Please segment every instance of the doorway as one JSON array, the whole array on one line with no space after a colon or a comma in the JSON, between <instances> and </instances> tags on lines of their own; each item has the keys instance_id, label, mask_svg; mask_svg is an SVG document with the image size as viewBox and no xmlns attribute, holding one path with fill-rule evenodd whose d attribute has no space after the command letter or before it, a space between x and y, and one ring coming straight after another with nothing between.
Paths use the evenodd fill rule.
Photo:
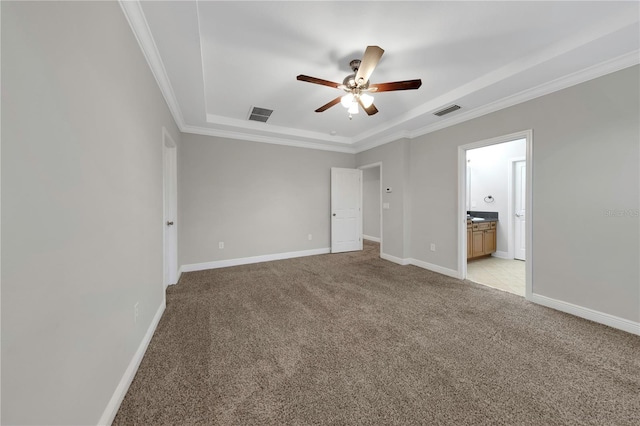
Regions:
<instances>
[{"instance_id":1,"label":"doorway","mask_svg":"<svg viewBox=\"0 0 640 426\"><path fill-rule=\"evenodd\" d=\"M458 262L460 277L529 298L532 292L531 269L531 222L529 213L531 204L531 172L530 161L532 149L532 131L525 131L459 147L459 258ZM484 245L485 250L479 250L478 246Z\"/></svg>"},{"instance_id":2,"label":"doorway","mask_svg":"<svg viewBox=\"0 0 640 426\"><path fill-rule=\"evenodd\" d=\"M163 281L165 290L168 285L176 284L178 280L177 255L178 251L177 244L177 146L164 126L162 130L163 150Z\"/></svg>"},{"instance_id":3,"label":"doorway","mask_svg":"<svg viewBox=\"0 0 640 426\"><path fill-rule=\"evenodd\" d=\"M358 167L363 171L363 239L378 244L379 248L379 255L381 256L383 252L383 237L382 192L382 162L378 162Z\"/></svg>"}]
</instances>

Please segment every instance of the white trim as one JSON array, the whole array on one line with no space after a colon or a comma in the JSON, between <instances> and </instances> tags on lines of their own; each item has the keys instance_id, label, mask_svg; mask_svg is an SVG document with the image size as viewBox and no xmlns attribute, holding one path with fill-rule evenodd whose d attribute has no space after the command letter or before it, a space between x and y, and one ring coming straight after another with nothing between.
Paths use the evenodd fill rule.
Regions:
<instances>
[{"instance_id":1,"label":"white trim","mask_svg":"<svg viewBox=\"0 0 640 426\"><path fill-rule=\"evenodd\" d=\"M185 123L181 110L155 42L147 21L139 1L135 0L119 0L120 6L133 32L135 37L164 97L170 111L176 123L182 132Z\"/></svg>"},{"instance_id":2,"label":"white trim","mask_svg":"<svg viewBox=\"0 0 640 426\"><path fill-rule=\"evenodd\" d=\"M374 242L378 242L378 244L381 240L380 238L366 235L363 234L363 239L366 240L372 241Z\"/></svg>"},{"instance_id":3,"label":"white trim","mask_svg":"<svg viewBox=\"0 0 640 426\"><path fill-rule=\"evenodd\" d=\"M321 248L319 249L314 249L301 251L280 253L273 254L231 259L214 261L199 263L182 265L180 268L180 273L222 268L250 264L301 257L326 254L330 253L330 248Z\"/></svg>"},{"instance_id":4,"label":"white trim","mask_svg":"<svg viewBox=\"0 0 640 426\"><path fill-rule=\"evenodd\" d=\"M513 260L513 257L509 257L509 253L504 251L497 251L492 254L493 258L494 257L502 259Z\"/></svg>"},{"instance_id":5,"label":"white trim","mask_svg":"<svg viewBox=\"0 0 640 426\"><path fill-rule=\"evenodd\" d=\"M532 302L541 305L576 316L601 324L625 331L636 335L640 335L640 322L636 322L587 308L538 294L532 294L528 299Z\"/></svg>"},{"instance_id":6,"label":"white trim","mask_svg":"<svg viewBox=\"0 0 640 426\"><path fill-rule=\"evenodd\" d=\"M165 291L168 285L172 285L177 283L179 278L178 265L178 219L177 198L178 194L177 177L177 145L167 130L163 125L162 130L163 173L162 179L163 185L163 221L162 225L163 247L163 283ZM166 222L172 219L176 237L174 242L175 246L171 247L167 247L166 242ZM167 254L167 249L175 253L175 269L168 275L166 274L167 268L166 261L171 256ZM166 209L166 201L167 191L170 191L174 197L173 211L168 216ZM167 172L173 178L171 183L167 189ZM168 157L171 160L170 171L166 170Z\"/></svg>"},{"instance_id":7,"label":"white trim","mask_svg":"<svg viewBox=\"0 0 640 426\"><path fill-rule=\"evenodd\" d=\"M380 257L382 257L384 246L383 247L384 224L384 218L382 204L383 206L383 173L382 162L376 162L365 165L359 166L361 170L377 167L379 167L379 216L380 226L379 233L380 237L376 241L380 243ZM373 242L375 237L369 237Z\"/></svg>"},{"instance_id":8,"label":"white trim","mask_svg":"<svg viewBox=\"0 0 640 426\"><path fill-rule=\"evenodd\" d=\"M383 259L400 265L405 266L410 264L410 259L404 259L393 256L385 253L381 253L380 256Z\"/></svg>"},{"instance_id":9,"label":"white trim","mask_svg":"<svg viewBox=\"0 0 640 426\"><path fill-rule=\"evenodd\" d=\"M515 192L514 183L515 163L520 161L524 161L526 166L526 156L524 157L517 157L509 159L507 163L508 170L507 174L508 178L508 182L507 186L508 190L507 223L507 259L515 259L515 231L514 208Z\"/></svg>"},{"instance_id":10,"label":"white trim","mask_svg":"<svg viewBox=\"0 0 640 426\"><path fill-rule=\"evenodd\" d=\"M412 133L406 130L400 130L391 134L380 137L376 139L375 137L375 133L370 137L366 137L360 136L352 142L354 153L358 153L366 151L374 148L380 146L402 139L412 139Z\"/></svg>"},{"instance_id":11,"label":"white trim","mask_svg":"<svg viewBox=\"0 0 640 426\"><path fill-rule=\"evenodd\" d=\"M359 166L358 168L363 170L366 169L382 166L382 162L376 162L370 164Z\"/></svg>"},{"instance_id":12,"label":"white trim","mask_svg":"<svg viewBox=\"0 0 640 426\"><path fill-rule=\"evenodd\" d=\"M349 137L336 135L332 136L325 133L298 129L270 124L265 128L265 123L225 117L207 113L206 118L207 123L235 129L239 128L249 132L256 131L265 136L269 134L277 138L295 138L295 140L303 139L309 141L317 141L333 143L339 143L345 145L350 145L353 140Z\"/></svg>"},{"instance_id":13,"label":"white trim","mask_svg":"<svg viewBox=\"0 0 640 426\"><path fill-rule=\"evenodd\" d=\"M533 130L527 130L526 151L525 155L526 159L526 179L527 181L525 185L526 197L525 205L528 212L527 221L525 225L525 277L526 281L525 286L525 298L530 299L533 293L533 225L534 221L533 208L533 171L534 167L533 160Z\"/></svg>"},{"instance_id":14,"label":"white trim","mask_svg":"<svg viewBox=\"0 0 640 426\"><path fill-rule=\"evenodd\" d=\"M323 143L303 141L296 139L285 139L281 137L265 136L267 135L245 133L239 131L227 130L188 125L181 126L181 131L186 133L225 138L264 143L289 146L311 149L346 153L355 154L356 151L351 146L334 146Z\"/></svg>"},{"instance_id":15,"label":"white trim","mask_svg":"<svg viewBox=\"0 0 640 426\"><path fill-rule=\"evenodd\" d=\"M103 413L98 422L98 425L111 425L126 394L133 380L141 362L164 311L166 306L164 298L156 313L148 329L116 388Z\"/></svg>"},{"instance_id":16,"label":"white trim","mask_svg":"<svg viewBox=\"0 0 640 426\"><path fill-rule=\"evenodd\" d=\"M433 264L419 260L411 258L412 259L407 259L409 264L441 274L457 279L461 279L460 275L458 271Z\"/></svg>"},{"instance_id":17,"label":"white trim","mask_svg":"<svg viewBox=\"0 0 640 426\"><path fill-rule=\"evenodd\" d=\"M458 146L458 154L457 158L458 162L458 213L458 233L457 237L458 255L457 263L458 275L459 279L465 279L467 275L467 242L468 238L467 229L467 215L466 217L468 195L467 194L467 183L468 179L467 174L468 168L466 158L466 150L464 146Z\"/></svg>"}]
</instances>

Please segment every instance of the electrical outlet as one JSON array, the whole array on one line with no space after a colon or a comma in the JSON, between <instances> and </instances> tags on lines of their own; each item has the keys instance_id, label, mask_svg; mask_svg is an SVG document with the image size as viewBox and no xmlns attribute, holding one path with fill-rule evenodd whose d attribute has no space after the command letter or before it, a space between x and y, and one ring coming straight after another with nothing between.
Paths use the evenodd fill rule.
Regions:
<instances>
[{"instance_id":1,"label":"electrical outlet","mask_svg":"<svg viewBox=\"0 0 640 426\"><path fill-rule=\"evenodd\" d=\"M219 242L219 249L224 249L224 242Z\"/></svg>"},{"instance_id":2,"label":"electrical outlet","mask_svg":"<svg viewBox=\"0 0 640 426\"><path fill-rule=\"evenodd\" d=\"M134 324L137 324L137 322L139 315L139 302L136 302L134 306Z\"/></svg>"},{"instance_id":3,"label":"electrical outlet","mask_svg":"<svg viewBox=\"0 0 640 426\"><path fill-rule=\"evenodd\" d=\"M313 237L312 234L308 234L308 240L311 241Z\"/></svg>"},{"instance_id":4,"label":"electrical outlet","mask_svg":"<svg viewBox=\"0 0 640 426\"><path fill-rule=\"evenodd\" d=\"M431 243L430 246L430 250L432 251L436 251L436 247L435 243Z\"/></svg>"}]
</instances>

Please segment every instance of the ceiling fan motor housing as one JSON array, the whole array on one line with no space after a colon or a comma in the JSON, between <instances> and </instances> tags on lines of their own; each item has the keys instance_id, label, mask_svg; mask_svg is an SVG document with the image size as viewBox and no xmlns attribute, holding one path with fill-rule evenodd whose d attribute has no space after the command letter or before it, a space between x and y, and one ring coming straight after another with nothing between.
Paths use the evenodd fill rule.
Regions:
<instances>
[{"instance_id":1,"label":"ceiling fan motor housing","mask_svg":"<svg viewBox=\"0 0 640 426\"><path fill-rule=\"evenodd\" d=\"M360 82L360 85L356 80L356 76L360 67L361 63L361 59L355 59L350 62L350 66L354 73L349 75L343 80L343 84L345 87L345 91L352 92L356 89L364 90L368 89L369 85L369 81L364 82Z\"/></svg>"}]
</instances>

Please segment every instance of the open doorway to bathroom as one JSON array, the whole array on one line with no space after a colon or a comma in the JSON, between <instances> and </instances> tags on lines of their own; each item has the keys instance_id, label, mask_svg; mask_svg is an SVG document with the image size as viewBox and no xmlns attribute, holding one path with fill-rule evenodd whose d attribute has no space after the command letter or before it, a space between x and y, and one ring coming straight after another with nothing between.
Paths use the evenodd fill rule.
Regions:
<instances>
[{"instance_id":1,"label":"open doorway to bathroom","mask_svg":"<svg viewBox=\"0 0 640 426\"><path fill-rule=\"evenodd\" d=\"M530 294L531 286L527 267L529 250L527 250L529 193L531 182L527 182L527 169L531 140L531 132L516 134L468 145L461 147L461 179L464 185L461 189L461 215L465 238L460 238L464 244L464 258L460 260L462 264L463 278L524 297Z\"/></svg>"},{"instance_id":2,"label":"open doorway to bathroom","mask_svg":"<svg viewBox=\"0 0 640 426\"><path fill-rule=\"evenodd\" d=\"M379 162L359 167L363 172L363 198L362 202L363 214L363 236L365 249L367 248L375 250L382 254L382 237L383 233L382 210L382 163Z\"/></svg>"}]
</instances>

